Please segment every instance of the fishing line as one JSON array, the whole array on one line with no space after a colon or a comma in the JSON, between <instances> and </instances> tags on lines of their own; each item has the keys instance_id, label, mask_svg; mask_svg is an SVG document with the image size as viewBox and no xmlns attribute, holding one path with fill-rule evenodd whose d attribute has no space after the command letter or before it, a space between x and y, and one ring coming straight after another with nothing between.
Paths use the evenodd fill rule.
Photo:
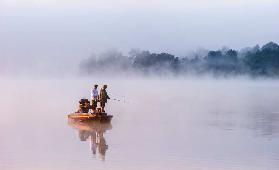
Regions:
<instances>
[{"instance_id":1,"label":"fishing line","mask_svg":"<svg viewBox=\"0 0 279 170\"><path fill-rule=\"evenodd\" d=\"M112 100L125 103L126 104L132 104L136 102L129 100L127 100L127 97L123 95L119 95L115 93L110 93L108 94L112 95Z\"/></svg>"}]
</instances>

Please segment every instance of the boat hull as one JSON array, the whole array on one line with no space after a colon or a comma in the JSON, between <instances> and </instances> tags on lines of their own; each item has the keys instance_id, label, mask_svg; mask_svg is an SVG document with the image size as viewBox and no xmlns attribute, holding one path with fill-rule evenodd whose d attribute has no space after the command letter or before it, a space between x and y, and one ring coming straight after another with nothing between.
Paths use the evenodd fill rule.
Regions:
<instances>
[{"instance_id":1,"label":"boat hull","mask_svg":"<svg viewBox=\"0 0 279 170\"><path fill-rule=\"evenodd\" d=\"M87 113L71 113L73 114L69 114L68 117L70 119L78 121L95 121L106 122L110 122L113 116L111 115L104 114L100 115L93 114Z\"/></svg>"}]
</instances>

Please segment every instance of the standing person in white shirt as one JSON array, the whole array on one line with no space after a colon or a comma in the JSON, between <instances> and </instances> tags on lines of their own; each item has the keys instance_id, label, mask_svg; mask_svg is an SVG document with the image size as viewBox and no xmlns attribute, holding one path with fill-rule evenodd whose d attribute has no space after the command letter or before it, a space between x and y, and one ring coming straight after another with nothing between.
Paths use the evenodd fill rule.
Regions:
<instances>
[{"instance_id":1,"label":"standing person in white shirt","mask_svg":"<svg viewBox=\"0 0 279 170\"><path fill-rule=\"evenodd\" d=\"M94 86L94 88L92 88L91 93L92 107L93 113L97 112L96 111L98 99L99 98L98 89L97 90L98 86L96 83Z\"/></svg>"}]
</instances>

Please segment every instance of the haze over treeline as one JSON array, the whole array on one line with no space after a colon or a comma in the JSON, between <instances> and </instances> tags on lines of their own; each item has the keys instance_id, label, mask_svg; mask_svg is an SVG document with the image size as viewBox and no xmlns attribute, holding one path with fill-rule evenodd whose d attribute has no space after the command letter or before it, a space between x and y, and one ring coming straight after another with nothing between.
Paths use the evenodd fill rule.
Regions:
<instances>
[{"instance_id":1,"label":"haze over treeline","mask_svg":"<svg viewBox=\"0 0 279 170\"><path fill-rule=\"evenodd\" d=\"M236 50L228 48L224 48L217 50L200 50L189 56L178 56L168 53L152 53L147 50L142 50L132 49L128 55L123 55L121 52L114 50L107 51L99 55L93 55L80 63L80 71L84 74L97 74L102 73L119 74L127 72L135 72L141 74L170 75L202 75L209 74L215 76L228 76L247 75L255 77L261 76L262 77L279 77L279 45L273 42L269 42L261 47L257 45L253 47L244 48L241 50Z\"/></svg>"}]
</instances>

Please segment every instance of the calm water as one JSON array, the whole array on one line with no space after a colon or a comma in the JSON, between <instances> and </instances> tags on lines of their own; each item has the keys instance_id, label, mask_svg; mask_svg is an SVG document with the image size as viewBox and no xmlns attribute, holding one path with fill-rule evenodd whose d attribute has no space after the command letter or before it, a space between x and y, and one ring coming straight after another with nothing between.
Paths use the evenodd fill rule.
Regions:
<instances>
[{"instance_id":1,"label":"calm water","mask_svg":"<svg viewBox=\"0 0 279 170\"><path fill-rule=\"evenodd\" d=\"M118 170L129 169L192 170L252 170L277 170L279 166L279 81L217 80L206 79L200 80L190 79L186 80L134 79L99 79L98 83L107 83L109 93L112 99L108 102L107 112L114 115L111 124L77 123L68 122L67 115L77 109L77 102L82 97L90 97L89 91L96 79L45 79L33 80L20 78L22 79L1 79L0 113L1 117L0 122L0 170L26 170L97 169L114 169Z\"/></svg>"}]
</instances>

